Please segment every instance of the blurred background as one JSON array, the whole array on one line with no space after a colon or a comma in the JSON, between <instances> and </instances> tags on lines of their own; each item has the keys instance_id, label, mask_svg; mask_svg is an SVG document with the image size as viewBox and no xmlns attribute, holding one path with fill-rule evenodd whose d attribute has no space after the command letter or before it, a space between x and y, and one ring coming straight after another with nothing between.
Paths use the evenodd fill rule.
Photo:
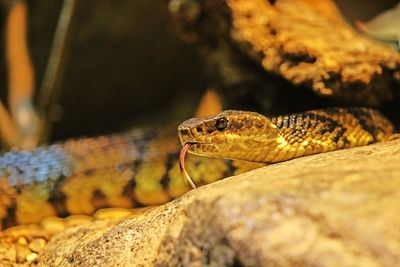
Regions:
<instances>
[{"instance_id":1,"label":"blurred background","mask_svg":"<svg viewBox=\"0 0 400 267\"><path fill-rule=\"evenodd\" d=\"M93 135L121 130L134 126L152 125L174 121L179 121L191 116L198 101L208 84L200 59L193 47L184 43L178 38L167 9L166 1L156 0L80 0L76 9L70 34L70 45L65 59L63 75L60 85L60 96L55 111L53 128L51 132L50 140L57 140L86 135ZM28 41L35 71L35 82L39 87L43 78L53 37L63 1L59 0L50 1L27 1L29 18ZM351 1L341 0L336 3L351 24L356 20L366 21L382 11L392 7L399 2L394 0L378 1L371 0L365 1L359 0ZM2 52L0 59L0 97L5 104L7 96L7 80L5 56ZM6 10L3 4L0 29L3 37ZM4 51L4 40L0 49Z\"/></svg>"}]
</instances>

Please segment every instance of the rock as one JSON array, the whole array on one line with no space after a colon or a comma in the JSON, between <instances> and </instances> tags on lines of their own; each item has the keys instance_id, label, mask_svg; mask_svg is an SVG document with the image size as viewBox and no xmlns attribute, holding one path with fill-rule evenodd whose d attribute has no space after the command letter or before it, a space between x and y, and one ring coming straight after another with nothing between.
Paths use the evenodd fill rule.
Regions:
<instances>
[{"instance_id":1,"label":"rock","mask_svg":"<svg viewBox=\"0 0 400 267\"><path fill-rule=\"evenodd\" d=\"M194 190L167 204L147 211L135 218L100 221L68 229L51 240L39 258L39 265L50 266L263 266L400 266L400 140L368 146L305 157L261 168Z\"/></svg>"}]
</instances>

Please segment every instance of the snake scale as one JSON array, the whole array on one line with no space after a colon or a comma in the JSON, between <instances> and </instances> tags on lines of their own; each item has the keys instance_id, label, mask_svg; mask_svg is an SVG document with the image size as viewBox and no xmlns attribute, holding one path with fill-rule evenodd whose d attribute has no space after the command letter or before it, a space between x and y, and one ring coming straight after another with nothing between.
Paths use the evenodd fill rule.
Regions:
<instances>
[{"instance_id":1,"label":"snake scale","mask_svg":"<svg viewBox=\"0 0 400 267\"><path fill-rule=\"evenodd\" d=\"M144 130L133 130L120 134L75 140L36 149L32 151L10 151L0 155L0 211L1 229L18 224L36 223L49 216L66 216L70 214L92 214L98 209L106 207L139 207L164 203L183 194L190 189L180 174L178 157L181 147L176 132L176 127ZM269 118L254 112L236 111L225 111L217 115L203 119L193 118L182 123L178 129L182 145L190 144L189 152L207 157L191 156L188 160L187 168L197 184L211 183L225 177L262 166L266 163L273 163L288 160L296 157L369 144L386 140L395 132L391 123L378 112L367 108L331 108ZM224 158L215 159L209 157Z\"/></svg>"}]
</instances>

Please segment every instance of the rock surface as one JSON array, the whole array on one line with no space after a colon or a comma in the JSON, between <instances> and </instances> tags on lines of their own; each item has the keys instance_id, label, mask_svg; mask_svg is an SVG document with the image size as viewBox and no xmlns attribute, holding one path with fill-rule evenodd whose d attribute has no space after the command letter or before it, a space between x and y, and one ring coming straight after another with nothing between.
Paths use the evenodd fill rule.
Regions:
<instances>
[{"instance_id":1,"label":"rock surface","mask_svg":"<svg viewBox=\"0 0 400 267\"><path fill-rule=\"evenodd\" d=\"M39 265L50 266L263 266L400 266L400 140L368 146L305 157L265 167L194 190L170 203L145 212L143 216L120 220L105 220L71 228L53 238L39 258Z\"/></svg>"}]
</instances>

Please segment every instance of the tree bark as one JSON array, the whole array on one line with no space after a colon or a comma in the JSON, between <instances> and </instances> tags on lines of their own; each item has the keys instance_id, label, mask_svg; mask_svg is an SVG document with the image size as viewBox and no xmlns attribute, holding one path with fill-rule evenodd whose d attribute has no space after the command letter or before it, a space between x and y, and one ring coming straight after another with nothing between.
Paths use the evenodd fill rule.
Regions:
<instances>
[{"instance_id":1,"label":"tree bark","mask_svg":"<svg viewBox=\"0 0 400 267\"><path fill-rule=\"evenodd\" d=\"M254 78L254 70L249 68L246 59L250 58L260 67L267 72L281 76L295 85L302 85L310 89L319 96L328 97L351 103L376 106L393 101L400 95L400 54L390 47L359 34L346 23L332 0L315 1L307 0L279 0L275 1L255 0L229 0L225 1L197 0L198 8L202 10L197 17L190 20L182 14L187 9L173 9L184 36L202 44L211 72L227 87L250 80L262 79L262 77ZM243 53L237 56L239 50ZM266 73L259 73L260 77Z\"/></svg>"}]
</instances>

